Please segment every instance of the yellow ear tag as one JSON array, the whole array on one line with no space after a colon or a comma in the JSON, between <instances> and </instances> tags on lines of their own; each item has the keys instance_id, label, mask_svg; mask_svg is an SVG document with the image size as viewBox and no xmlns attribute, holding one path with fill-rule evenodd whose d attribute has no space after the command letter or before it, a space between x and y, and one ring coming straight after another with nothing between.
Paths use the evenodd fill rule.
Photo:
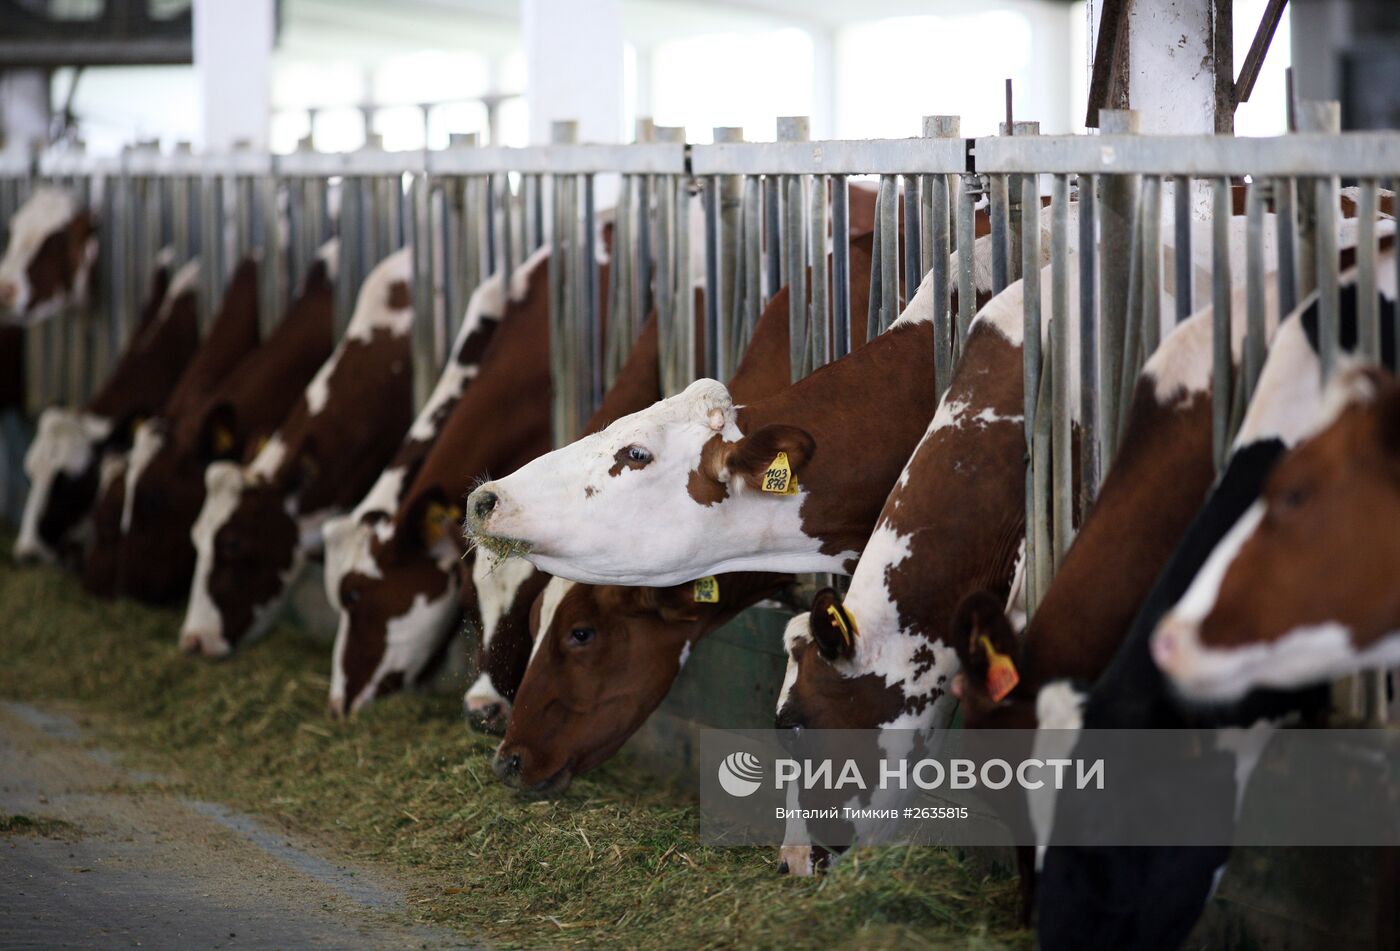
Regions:
<instances>
[{"instance_id":1,"label":"yellow ear tag","mask_svg":"<svg viewBox=\"0 0 1400 951\"><path fill-rule=\"evenodd\" d=\"M852 646L855 638L859 635L853 615L847 610L834 603L827 606L826 611L832 620L847 647Z\"/></svg>"},{"instance_id":2,"label":"yellow ear tag","mask_svg":"<svg viewBox=\"0 0 1400 951\"><path fill-rule=\"evenodd\" d=\"M990 639L983 634L979 639L989 659L989 664L986 682L987 690L993 702L1000 702L1019 684L1019 676L1014 663L1009 656L999 653L992 645Z\"/></svg>"},{"instance_id":3,"label":"yellow ear tag","mask_svg":"<svg viewBox=\"0 0 1400 951\"><path fill-rule=\"evenodd\" d=\"M269 437L265 435L259 437L254 454L254 456L259 455L266 446L269 441Z\"/></svg>"},{"instance_id":4,"label":"yellow ear tag","mask_svg":"<svg viewBox=\"0 0 1400 951\"><path fill-rule=\"evenodd\" d=\"M217 427L213 436L214 447L216 454L223 454L231 451L234 445L234 437L231 431L224 427Z\"/></svg>"},{"instance_id":5,"label":"yellow ear tag","mask_svg":"<svg viewBox=\"0 0 1400 951\"><path fill-rule=\"evenodd\" d=\"M429 548L442 541L446 535L448 525L461 519L461 510L455 506L445 506L439 503L433 502L428 505L424 511L422 531L425 543Z\"/></svg>"},{"instance_id":6,"label":"yellow ear tag","mask_svg":"<svg viewBox=\"0 0 1400 951\"><path fill-rule=\"evenodd\" d=\"M713 576L707 576L694 581L693 590L693 600L697 603L718 603L720 599L718 580Z\"/></svg>"},{"instance_id":7,"label":"yellow ear tag","mask_svg":"<svg viewBox=\"0 0 1400 951\"><path fill-rule=\"evenodd\" d=\"M794 495L798 493L798 483L787 456L785 452L779 452L764 474L762 485L763 491L776 494L787 495Z\"/></svg>"}]
</instances>

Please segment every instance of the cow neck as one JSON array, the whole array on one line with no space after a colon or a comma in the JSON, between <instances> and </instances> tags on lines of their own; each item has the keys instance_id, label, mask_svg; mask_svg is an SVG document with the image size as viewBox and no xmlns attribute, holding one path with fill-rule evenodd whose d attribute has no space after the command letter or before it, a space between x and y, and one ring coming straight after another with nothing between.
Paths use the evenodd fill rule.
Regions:
<instances>
[{"instance_id":1,"label":"cow neck","mask_svg":"<svg viewBox=\"0 0 1400 951\"><path fill-rule=\"evenodd\" d=\"M932 417L934 404L932 369L933 326L927 321L902 322L842 359L827 365L775 395L738 410L736 425L745 434L774 423L801 427L815 439L816 451L801 473L801 485L808 493L801 510L804 533L821 540L820 552L829 555L861 550L872 531L882 503Z\"/></svg>"}]
</instances>

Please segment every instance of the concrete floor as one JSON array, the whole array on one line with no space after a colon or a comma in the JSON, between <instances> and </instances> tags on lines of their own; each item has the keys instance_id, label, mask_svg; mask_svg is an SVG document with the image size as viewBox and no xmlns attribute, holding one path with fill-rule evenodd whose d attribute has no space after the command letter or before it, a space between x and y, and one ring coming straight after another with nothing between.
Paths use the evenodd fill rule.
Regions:
<instances>
[{"instance_id":1,"label":"concrete floor","mask_svg":"<svg viewBox=\"0 0 1400 951\"><path fill-rule=\"evenodd\" d=\"M73 720L28 705L0 703L0 814L59 820L70 825L42 834L0 834L0 950L132 947L163 949L227 948L465 948L457 935L407 923L403 888L379 872L347 865L252 818L219 806L174 797L149 783L152 778L118 766L107 752L90 746Z\"/></svg>"}]
</instances>

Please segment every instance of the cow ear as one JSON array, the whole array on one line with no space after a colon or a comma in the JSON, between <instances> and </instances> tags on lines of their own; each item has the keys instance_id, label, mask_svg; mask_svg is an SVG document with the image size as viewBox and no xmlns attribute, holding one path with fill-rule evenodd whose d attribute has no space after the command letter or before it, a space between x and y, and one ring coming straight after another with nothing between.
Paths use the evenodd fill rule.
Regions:
<instances>
[{"instance_id":1,"label":"cow ear","mask_svg":"<svg viewBox=\"0 0 1400 951\"><path fill-rule=\"evenodd\" d=\"M770 424L734 442L721 444L720 451L712 456L712 475L720 482L741 480L753 489L780 494L796 494L800 475L815 453L816 440L802 428L781 424Z\"/></svg>"},{"instance_id":2,"label":"cow ear","mask_svg":"<svg viewBox=\"0 0 1400 951\"><path fill-rule=\"evenodd\" d=\"M669 623L680 623L693 622L700 619L702 609L695 599L694 582L660 589L644 589L652 593L655 610L663 620Z\"/></svg>"},{"instance_id":3,"label":"cow ear","mask_svg":"<svg viewBox=\"0 0 1400 951\"><path fill-rule=\"evenodd\" d=\"M203 457L209 460L232 459L237 455L238 441L236 434L236 412L230 403L219 403L206 414L199 443Z\"/></svg>"},{"instance_id":4,"label":"cow ear","mask_svg":"<svg viewBox=\"0 0 1400 951\"><path fill-rule=\"evenodd\" d=\"M321 469L317 451L313 442L308 440L303 446L289 475L288 487L291 492L303 492L308 485L312 484L320 473Z\"/></svg>"},{"instance_id":5,"label":"cow ear","mask_svg":"<svg viewBox=\"0 0 1400 951\"><path fill-rule=\"evenodd\" d=\"M965 597L958 607L952 624L951 639L967 681L980 692L984 692L995 702L1000 702L1019 681L1020 646L1004 609L1004 604L989 592L977 591Z\"/></svg>"},{"instance_id":6,"label":"cow ear","mask_svg":"<svg viewBox=\"0 0 1400 951\"><path fill-rule=\"evenodd\" d=\"M813 602L810 614L810 628L811 636L824 657L831 660L853 657L856 640L859 634L855 618L842 604L836 592L829 587L818 592Z\"/></svg>"},{"instance_id":7,"label":"cow ear","mask_svg":"<svg viewBox=\"0 0 1400 951\"><path fill-rule=\"evenodd\" d=\"M409 511L404 534L413 537L423 548L437 557L460 556L461 548L457 540L462 516L461 508L448 502L440 492L430 492L420 497Z\"/></svg>"}]
</instances>

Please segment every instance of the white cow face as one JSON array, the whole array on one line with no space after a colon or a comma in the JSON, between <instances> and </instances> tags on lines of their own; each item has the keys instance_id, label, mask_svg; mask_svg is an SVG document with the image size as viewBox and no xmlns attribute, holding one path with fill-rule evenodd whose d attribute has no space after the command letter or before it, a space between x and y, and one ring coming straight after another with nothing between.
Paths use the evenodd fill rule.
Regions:
<instances>
[{"instance_id":1,"label":"white cow face","mask_svg":"<svg viewBox=\"0 0 1400 951\"><path fill-rule=\"evenodd\" d=\"M499 553L520 553L547 573L586 583L667 586L711 573L739 570L792 570L782 560L786 553L813 553L820 543L802 534L800 512L804 491L783 495L761 491L762 477L779 451L786 453L793 472L799 474L815 449L811 436L796 427L772 425L745 436L736 425L736 410L726 388L715 380L699 380L677 395L618 421L601 431L532 461L511 476L479 486L467 500L468 531L484 549ZM748 555L764 552L761 566Z\"/></svg>"},{"instance_id":2,"label":"white cow face","mask_svg":"<svg viewBox=\"0 0 1400 951\"><path fill-rule=\"evenodd\" d=\"M113 426L109 419L63 408L47 408L41 415L36 436L25 456L24 467L30 486L14 551L17 560L55 562L62 550L87 519L96 496L99 479L100 445L111 433Z\"/></svg>"}]
</instances>

